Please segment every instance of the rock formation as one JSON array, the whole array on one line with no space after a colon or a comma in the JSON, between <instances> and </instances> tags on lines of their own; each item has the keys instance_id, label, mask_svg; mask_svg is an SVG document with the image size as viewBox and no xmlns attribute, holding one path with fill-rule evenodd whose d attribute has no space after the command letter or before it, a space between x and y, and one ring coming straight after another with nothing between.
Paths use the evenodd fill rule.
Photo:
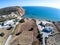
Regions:
<instances>
[{"instance_id":1,"label":"rock formation","mask_svg":"<svg viewBox=\"0 0 60 45\"><path fill-rule=\"evenodd\" d=\"M2 18L6 20L6 19L10 19L23 16L25 13L25 11L22 7L18 6L11 6L13 7L8 7L0 9L0 20L2 20Z\"/></svg>"},{"instance_id":2,"label":"rock formation","mask_svg":"<svg viewBox=\"0 0 60 45\"><path fill-rule=\"evenodd\" d=\"M15 33L14 33L12 38L10 42L10 45L40 45L39 42L38 38L37 37L39 33L38 32L38 28L36 24L35 20L31 19L27 19L23 20L26 21L20 24L19 25L16 30Z\"/></svg>"},{"instance_id":3,"label":"rock formation","mask_svg":"<svg viewBox=\"0 0 60 45\"><path fill-rule=\"evenodd\" d=\"M12 7L8 7L0 9L0 15L6 15L12 13L10 12L15 12L16 13L17 11L19 16L21 12L23 17L23 14L24 16L25 11L22 7L18 6L10 6Z\"/></svg>"}]
</instances>

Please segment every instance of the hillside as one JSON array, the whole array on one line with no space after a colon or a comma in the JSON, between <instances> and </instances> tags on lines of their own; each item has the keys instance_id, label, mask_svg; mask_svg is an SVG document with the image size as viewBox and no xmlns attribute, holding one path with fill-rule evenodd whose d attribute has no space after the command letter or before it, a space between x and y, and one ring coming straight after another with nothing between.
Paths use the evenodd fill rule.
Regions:
<instances>
[{"instance_id":1,"label":"hillside","mask_svg":"<svg viewBox=\"0 0 60 45\"><path fill-rule=\"evenodd\" d=\"M17 11L19 16L21 12L23 16L25 12L20 6L10 6L12 7L7 7L0 9L0 15L4 15L11 14L11 12L15 12L16 13L17 13Z\"/></svg>"},{"instance_id":2,"label":"hillside","mask_svg":"<svg viewBox=\"0 0 60 45\"><path fill-rule=\"evenodd\" d=\"M24 15L25 13L25 11L22 7L18 6L10 6L12 7L8 7L0 9L0 22L4 21L8 19L13 19L18 18Z\"/></svg>"}]
</instances>

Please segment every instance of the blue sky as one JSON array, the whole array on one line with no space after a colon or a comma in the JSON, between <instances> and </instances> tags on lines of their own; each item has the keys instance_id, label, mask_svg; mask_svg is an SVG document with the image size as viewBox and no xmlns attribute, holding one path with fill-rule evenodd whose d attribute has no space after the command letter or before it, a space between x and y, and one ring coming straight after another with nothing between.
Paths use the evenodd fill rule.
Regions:
<instances>
[{"instance_id":1,"label":"blue sky","mask_svg":"<svg viewBox=\"0 0 60 45\"><path fill-rule=\"evenodd\" d=\"M0 8L11 6L46 6L50 7L59 8L60 10L60 0L0 0Z\"/></svg>"}]
</instances>

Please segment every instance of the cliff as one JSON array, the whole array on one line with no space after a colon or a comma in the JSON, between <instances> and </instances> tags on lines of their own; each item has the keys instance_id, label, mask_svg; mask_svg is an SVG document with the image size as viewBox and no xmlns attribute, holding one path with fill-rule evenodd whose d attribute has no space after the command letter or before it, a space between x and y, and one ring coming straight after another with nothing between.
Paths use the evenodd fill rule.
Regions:
<instances>
[{"instance_id":1,"label":"cliff","mask_svg":"<svg viewBox=\"0 0 60 45\"><path fill-rule=\"evenodd\" d=\"M11 6L11 7L2 8L2 9L0 9L0 15L7 15L7 14L11 14L11 12L14 12L17 13L17 14L23 16L25 12L25 10L22 7L19 6ZM20 13L22 13L20 14ZM22 14L22 15L21 14Z\"/></svg>"},{"instance_id":2,"label":"cliff","mask_svg":"<svg viewBox=\"0 0 60 45\"><path fill-rule=\"evenodd\" d=\"M3 21L7 19L10 19L23 16L25 13L25 11L22 7L18 6L10 6L12 7L8 7L0 9L0 21L2 21L3 19Z\"/></svg>"}]
</instances>

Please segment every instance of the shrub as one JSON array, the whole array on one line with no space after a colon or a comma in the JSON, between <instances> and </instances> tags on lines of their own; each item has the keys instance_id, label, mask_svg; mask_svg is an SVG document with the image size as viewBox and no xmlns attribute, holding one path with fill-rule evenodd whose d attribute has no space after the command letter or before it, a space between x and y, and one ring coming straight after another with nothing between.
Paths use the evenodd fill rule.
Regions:
<instances>
[{"instance_id":1,"label":"shrub","mask_svg":"<svg viewBox=\"0 0 60 45\"><path fill-rule=\"evenodd\" d=\"M18 22L22 23L25 22L24 19L22 19Z\"/></svg>"},{"instance_id":2,"label":"shrub","mask_svg":"<svg viewBox=\"0 0 60 45\"><path fill-rule=\"evenodd\" d=\"M5 35L3 31L0 35L2 37Z\"/></svg>"}]
</instances>

